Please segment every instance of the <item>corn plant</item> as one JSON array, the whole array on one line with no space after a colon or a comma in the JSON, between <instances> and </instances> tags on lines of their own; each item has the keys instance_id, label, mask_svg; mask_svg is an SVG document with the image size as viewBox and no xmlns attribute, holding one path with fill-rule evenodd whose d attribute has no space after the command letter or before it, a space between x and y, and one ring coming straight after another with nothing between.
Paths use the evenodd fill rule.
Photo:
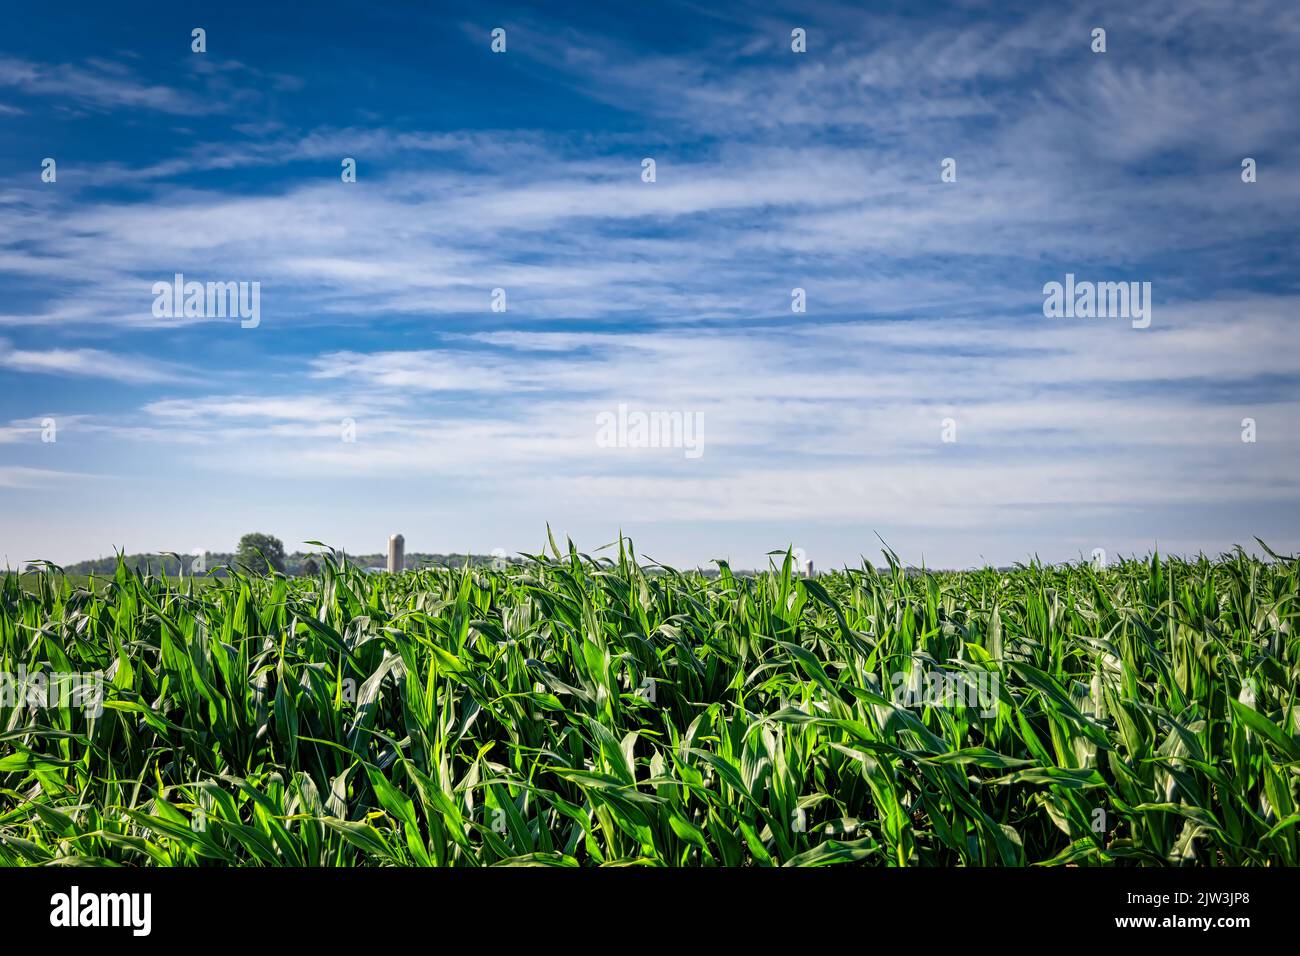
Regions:
<instances>
[{"instance_id":1,"label":"corn plant","mask_svg":"<svg viewBox=\"0 0 1300 956\"><path fill-rule=\"evenodd\" d=\"M432 569L396 575L365 574L331 551L313 579L223 569L223 576L166 578L118 567L112 578L77 582L52 567L0 579L0 864L324 866L645 865L659 866L1300 865L1299 569L1294 558L1256 559L1239 550L1216 559L1126 559L1103 569L1084 564L934 573L903 567L895 556L810 579L797 576L789 552L760 574L682 572L636 561L629 541L597 558L551 542L549 552L503 568ZM96 702L60 700L36 675L97 675Z\"/></svg>"}]
</instances>

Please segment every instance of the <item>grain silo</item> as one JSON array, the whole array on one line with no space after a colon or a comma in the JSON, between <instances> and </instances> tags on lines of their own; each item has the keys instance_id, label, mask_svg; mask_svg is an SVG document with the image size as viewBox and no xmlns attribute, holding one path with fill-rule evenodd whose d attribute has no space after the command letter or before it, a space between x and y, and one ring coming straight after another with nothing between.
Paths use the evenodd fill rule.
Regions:
<instances>
[{"instance_id":1,"label":"grain silo","mask_svg":"<svg viewBox=\"0 0 1300 956\"><path fill-rule=\"evenodd\" d=\"M391 573L401 573L404 569L404 538L402 534L398 533L389 536L387 571Z\"/></svg>"}]
</instances>

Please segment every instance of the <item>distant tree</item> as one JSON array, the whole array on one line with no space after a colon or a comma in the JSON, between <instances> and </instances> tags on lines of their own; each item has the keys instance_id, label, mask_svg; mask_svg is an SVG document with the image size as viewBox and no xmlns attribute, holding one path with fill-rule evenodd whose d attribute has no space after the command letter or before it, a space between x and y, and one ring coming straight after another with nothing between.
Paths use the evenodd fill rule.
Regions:
<instances>
[{"instance_id":1,"label":"distant tree","mask_svg":"<svg viewBox=\"0 0 1300 956\"><path fill-rule=\"evenodd\" d=\"M263 533L250 533L242 536L239 542L236 561L239 566L254 574L265 574L272 569L283 572L285 568L285 554L282 541L274 536Z\"/></svg>"},{"instance_id":2,"label":"distant tree","mask_svg":"<svg viewBox=\"0 0 1300 956\"><path fill-rule=\"evenodd\" d=\"M301 567L301 576L313 577L319 574L319 567L314 557L308 557L303 563Z\"/></svg>"}]
</instances>

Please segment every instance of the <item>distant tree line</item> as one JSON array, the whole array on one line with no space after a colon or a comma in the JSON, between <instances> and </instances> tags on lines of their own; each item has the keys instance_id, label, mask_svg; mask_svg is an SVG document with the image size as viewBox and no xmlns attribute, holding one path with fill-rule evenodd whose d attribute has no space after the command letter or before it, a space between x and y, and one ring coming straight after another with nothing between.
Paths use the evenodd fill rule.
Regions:
<instances>
[{"instance_id":1,"label":"distant tree line","mask_svg":"<svg viewBox=\"0 0 1300 956\"><path fill-rule=\"evenodd\" d=\"M241 538L236 552L205 552L200 561L198 554L181 554L179 560L174 554L142 553L124 555L128 569L155 574L177 575L182 573L226 575L228 566L254 573L266 573L269 568L291 576L311 576L318 574L324 559L319 552L286 552L280 539L266 533L250 533ZM472 566L490 566L495 561L519 562L518 558L499 558L492 555L449 554L410 552L404 557L407 570L423 567L463 567L467 562ZM117 567L118 555L113 555L63 566L68 574L111 575ZM346 554L348 563L361 567L386 567L387 557L384 552L360 555Z\"/></svg>"}]
</instances>

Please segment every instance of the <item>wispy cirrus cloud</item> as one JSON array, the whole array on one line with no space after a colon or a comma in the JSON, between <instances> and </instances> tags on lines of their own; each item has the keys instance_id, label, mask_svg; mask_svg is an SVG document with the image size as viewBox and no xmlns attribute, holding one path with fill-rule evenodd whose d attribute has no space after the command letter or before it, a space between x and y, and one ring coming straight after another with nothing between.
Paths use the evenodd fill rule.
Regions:
<instances>
[{"instance_id":1,"label":"wispy cirrus cloud","mask_svg":"<svg viewBox=\"0 0 1300 956\"><path fill-rule=\"evenodd\" d=\"M97 60L78 65L68 63L46 64L11 56L0 57L0 87L10 87L30 95L70 100L83 106L101 109L121 108L154 110L166 113L189 115L214 111L223 107L198 95L166 85L148 82L137 77L124 65Z\"/></svg>"},{"instance_id":2,"label":"wispy cirrus cloud","mask_svg":"<svg viewBox=\"0 0 1300 956\"><path fill-rule=\"evenodd\" d=\"M0 339L0 368L18 372L62 376L82 376L106 379L126 384L157 384L183 381L183 374L181 370L147 358L120 355L109 351L89 348L64 349L60 348L38 350L15 348L8 340Z\"/></svg>"},{"instance_id":3,"label":"wispy cirrus cloud","mask_svg":"<svg viewBox=\"0 0 1300 956\"><path fill-rule=\"evenodd\" d=\"M852 10L835 2L784 10L765 4L668 7L690 30L645 31L627 10L567 24L521 10L510 18L510 53L494 58L481 22L445 34L437 66L391 39L379 54L358 36L245 37L236 59L135 57L71 50L0 58L0 85L34 143L48 135L44 105L74 106L122 136L86 135L61 163L58 184L40 184L27 150L0 198L0 280L6 459L24 468L130 475L119 503L171 481L227 504L188 519L216 535L243 514L296 523L287 540L423 517L427 532L514 549L516 529L544 521L597 535L634 521L659 557L696 560L728 541L755 558L800 534L812 552L850 560L891 528L942 562L1174 541L1200 548L1250 537L1267 518L1283 539L1300 542L1292 463L1299 450L1294 222L1300 210L1295 92L1300 16L1284 3L1250 0L1244 6L1111 4L1090 11ZM1043 316L1042 285L1071 271L1086 279L1152 281L1152 328ZM261 281L263 324L154 317L151 284L180 272L197 281ZM595 417L623 404L701 414L706 454L598 446ZM64 408L58 445L39 445L30 423L48 407ZM466 79L454 94L427 80L442 70ZM1093 26L1109 30L1108 53L1089 52ZM808 53L788 49L794 24L808 29ZM356 488L375 485L385 500L359 506ZM339 180L342 157L358 161L358 182ZM1260 162L1257 183L1239 178L1245 156ZM409 10L403 28L416 35L428 11ZM956 182L939 181L942 158L956 159ZM656 181L641 181L643 158L656 160ZM943 420L956 423L956 442L939 439ZM792 312L792 290L804 292L808 311Z\"/></svg>"},{"instance_id":4,"label":"wispy cirrus cloud","mask_svg":"<svg viewBox=\"0 0 1300 956\"><path fill-rule=\"evenodd\" d=\"M535 471L539 461L556 482L570 477L618 514L646 514L646 483L671 482L671 511L702 519L725 487L728 520L757 522L777 516L860 519L932 498L919 513L932 513L941 500L963 526L994 525L1016 507L1108 508L1169 499L1168 474L1196 475L1176 492L1178 500L1222 507L1248 491L1253 500L1287 501L1300 491L1285 464L1300 451L1290 299L1248 299L1167 308L1154 335L1136 334L1126 326L1062 320L1028 328L1016 320L918 320L824 325L804 328L797 337L756 337L750 331L520 332L449 336L435 349L328 353L306 360L308 377L331 389L160 400L117 426L192 445L195 464L208 472L294 480L323 472L372 479L396 473L474 481L499 493L547 500ZM634 409L674 409L702 415L707 454L689 464L673 449L608 449L596 443L596 418L622 404ZM1249 446L1240 441L1243 418L1256 419L1269 441ZM951 445L941 439L948 419L960 438ZM840 493L858 481L868 497ZM345 419L353 425L353 441L339 432Z\"/></svg>"},{"instance_id":5,"label":"wispy cirrus cloud","mask_svg":"<svg viewBox=\"0 0 1300 956\"><path fill-rule=\"evenodd\" d=\"M181 84L156 82L141 76L135 64L92 55L81 62L42 62L18 56L0 54L0 88L8 88L37 99L61 101L99 112L118 110L144 110L180 116L194 116L232 111L261 98L258 87L267 86L282 90L299 88L299 79L281 74L269 74L235 60L192 56L183 61L178 54L175 64L186 68L172 71L183 76Z\"/></svg>"}]
</instances>

